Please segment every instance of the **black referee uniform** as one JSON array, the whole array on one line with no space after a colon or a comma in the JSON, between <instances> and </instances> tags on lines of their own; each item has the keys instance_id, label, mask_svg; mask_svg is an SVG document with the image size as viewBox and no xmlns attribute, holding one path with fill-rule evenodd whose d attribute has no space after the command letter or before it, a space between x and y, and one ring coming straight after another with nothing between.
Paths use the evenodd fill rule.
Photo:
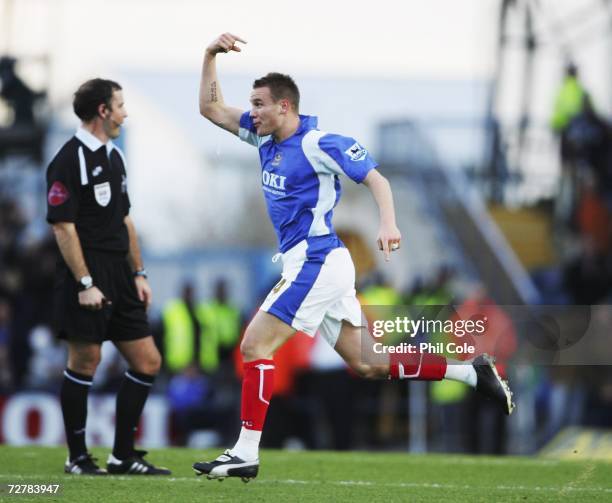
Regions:
<instances>
[{"instance_id":1,"label":"black referee uniform","mask_svg":"<svg viewBox=\"0 0 612 503\"><path fill-rule=\"evenodd\" d=\"M79 128L76 133L59 151L49 165L47 171L47 221L52 224L59 222L74 222L85 260L94 284L104 295L108 301L101 310L93 311L80 306L78 300L79 284L62 258L58 263L55 286L54 325L57 337L88 342L101 343L105 340L121 341L138 339L150 335L145 305L138 297L132 271L127 258L129 247L129 236L124 220L130 209L124 157L120 150L110 141L105 145L85 129Z\"/></svg>"}]
</instances>

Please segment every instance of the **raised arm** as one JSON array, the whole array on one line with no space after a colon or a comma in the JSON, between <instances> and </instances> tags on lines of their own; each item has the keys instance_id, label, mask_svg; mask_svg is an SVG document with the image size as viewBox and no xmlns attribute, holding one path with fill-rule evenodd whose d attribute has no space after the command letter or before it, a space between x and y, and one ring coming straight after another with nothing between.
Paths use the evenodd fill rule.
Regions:
<instances>
[{"instance_id":1,"label":"raised arm","mask_svg":"<svg viewBox=\"0 0 612 503\"><path fill-rule=\"evenodd\" d=\"M236 45L236 42L247 43L239 37L229 33L225 33L212 42L206 49L203 63L199 94L199 107L201 115L208 119L218 126L238 136L240 119L243 112L242 110L225 105L217 75L216 66L216 56L220 53L226 53L232 51L241 52L241 48Z\"/></svg>"},{"instance_id":2,"label":"raised arm","mask_svg":"<svg viewBox=\"0 0 612 503\"><path fill-rule=\"evenodd\" d=\"M390 252L399 249L401 238L401 234L396 225L395 214L392 192L388 180L375 169L371 169L363 182L370 190L379 208L380 218L380 227L377 241L379 249L383 251L386 261L390 261Z\"/></svg>"}]
</instances>

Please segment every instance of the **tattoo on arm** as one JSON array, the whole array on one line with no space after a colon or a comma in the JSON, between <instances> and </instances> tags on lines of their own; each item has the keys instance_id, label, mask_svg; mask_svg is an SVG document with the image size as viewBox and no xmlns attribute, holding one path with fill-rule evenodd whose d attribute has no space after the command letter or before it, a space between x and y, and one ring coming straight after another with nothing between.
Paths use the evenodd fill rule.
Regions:
<instances>
[{"instance_id":1,"label":"tattoo on arm","mask_svg":"<svg viewBox=\"0 0 612 503\"><path fill-rule=\"evenodd\" d=\"M212 82L210 86L210 101L214 103L215 103L218 101L217 94L217 84L216 82Z\"/></svg>"}]
</instances>

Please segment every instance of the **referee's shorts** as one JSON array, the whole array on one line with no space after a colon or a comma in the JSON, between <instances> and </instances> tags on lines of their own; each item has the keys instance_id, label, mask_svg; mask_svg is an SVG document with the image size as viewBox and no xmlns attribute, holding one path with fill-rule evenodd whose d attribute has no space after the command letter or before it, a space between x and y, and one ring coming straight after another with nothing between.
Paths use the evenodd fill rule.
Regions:
<instances>
[{"instance_id":1,"label":"referee's shorts","mask_svg":"<svg viewBox=\"0 0 612 503\"><path fill-rule=\"evenodd\" d=\"M96 343L100 344L106 340L117 341L135 340L152 334L148 323L145 304L139 300L132 272L125 253L90 250L84 250L85 260L93 280L93 284L99 289L110 303L104 304L103 308L95 311L80 306L78 299L79 285L66 265L61 258L57 268L54 289L54 297L53 322L56 335L62 339Z\"/></svg>"}]
</instances>

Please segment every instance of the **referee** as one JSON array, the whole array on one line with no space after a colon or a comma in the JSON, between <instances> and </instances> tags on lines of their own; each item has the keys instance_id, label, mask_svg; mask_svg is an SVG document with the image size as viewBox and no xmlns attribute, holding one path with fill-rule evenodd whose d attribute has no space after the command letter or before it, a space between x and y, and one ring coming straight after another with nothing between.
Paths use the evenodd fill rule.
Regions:
<instances>
[{"instance_id":1,"label":"referee","mask_svg":"<svg viewBox=\"0 0 612 503\"><path fill-rule=\"evenodd\" d=\"M160 368L161 357L153 341L146 314L152 295L142 261L135 228L129 214L130 203L128 195L124 156L111 140L119 136L121 126L127 115L120 85L110 80L92 79L81 85L74 95L73 108L82 123L73 137L59 150L47 168L47 221L51 224L62 257L57 268L54 294L54 322L57 335L68 342L68 359L61 390L61 403L69 452L65 467L67 473L92 475L121 474L169 475L171 471L155 466L143 459L146 452L134 449L134 435L150 389ZM87 397L101 354L101 345L106 339L113 342L129 364L117 396L115 442L107 463L107 470L101 469L86 448L85 433L87 410Z\"/></svg>"}]
</instances>

